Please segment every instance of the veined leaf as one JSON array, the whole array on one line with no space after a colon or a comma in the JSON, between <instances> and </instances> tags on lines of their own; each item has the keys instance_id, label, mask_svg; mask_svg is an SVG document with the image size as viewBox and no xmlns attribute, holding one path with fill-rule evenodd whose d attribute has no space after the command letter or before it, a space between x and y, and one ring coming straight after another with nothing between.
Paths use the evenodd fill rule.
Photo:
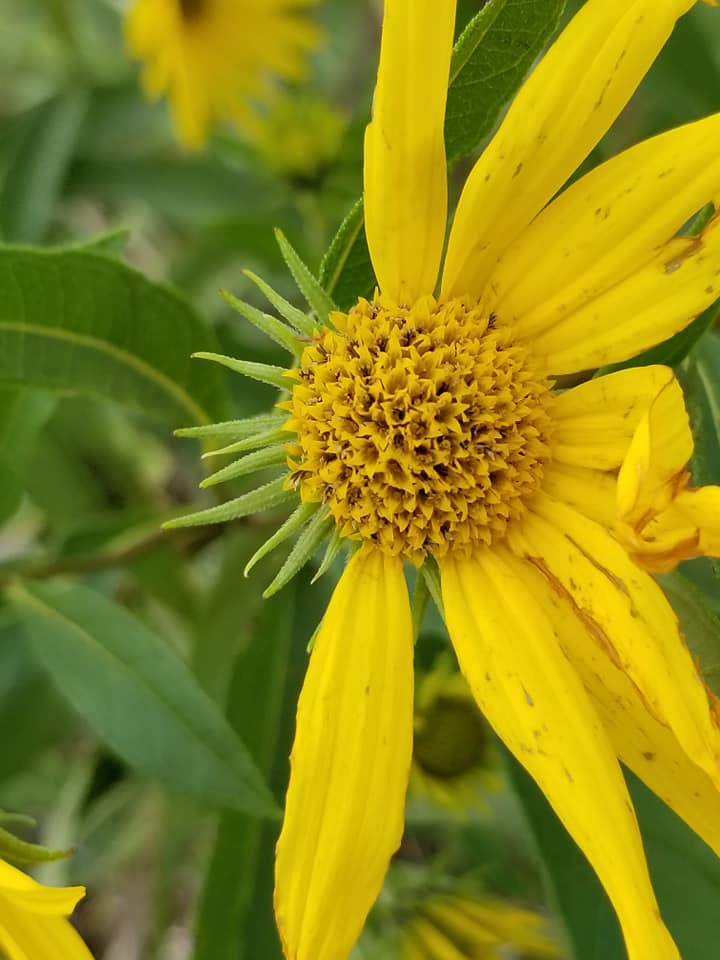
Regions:
<instances>
[{"instance_id":1,"label":"veined leaf","mask_svg":"<svg viewBox=\"0 0 720 960\"><path fill-rule=\"evenodd\" d=\"M187 668L170 647L126 611L99 594L84 587L55 582L50 584L15 585L7 592L31 642L34 653L70 705L77 711L104 742L137 771L208 803L261 816L275 816L276 806L247 750Z\"/></svg>"},{"instance_id":2,"label":"veined leaf","mask_svg":"<svg viewBox=\"0 0 720 960\"><path fill-rule=\"evenodd\" d=\"M33 386L64 393L88 393L111 399L133 411L174 426L220 419L227 413L226 385L218 371L200 369L191 360L191 352L216 346L211 333L180 295L100 252L88 249L42 250L0 246L0 387Z\"/></svg>"}]
</instances>

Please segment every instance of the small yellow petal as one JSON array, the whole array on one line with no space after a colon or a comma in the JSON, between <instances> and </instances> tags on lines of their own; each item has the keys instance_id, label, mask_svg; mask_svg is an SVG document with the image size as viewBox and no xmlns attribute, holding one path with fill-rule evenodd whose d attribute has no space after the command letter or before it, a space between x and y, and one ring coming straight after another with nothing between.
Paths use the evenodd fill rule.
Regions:
<instances>
[{"instance_id":1,"label":"small yellow petal","mask_svg":"<svg viewBox=\"0 0 720 960\"><path fill-rule=\"evenodd\" d=\"M693 450L693 439L680 385L673 376L659 392L636 426L633 438L619 472L617 494L618 512L623 521L633 526L642 526L646 520L668 507L676 495L687 483L688 475L685 470Z\"/></svg>"},{"instance_id":2,"label":"small yellow petal","mask_svg":"<svg viewBox=\"0 0 720 960\"><path fill-rule=\"evenodd\" d=\"M451 233L443 280L443 296L480 295L500 256L562 186L618 116L671 33L676 20L694 4L694 0L589 0L561 34L521 89L499 129L468 178L460 200Z\"/></svg>"},{"instance_id":3,"label":"small yellow petal","mask_svg":"<svg viewBox=\"0 0 720 960\"><path fill-rule=\"evenodd\" d=\"M553 459L562 463L599 470L611 470L620 467L626 455L638 424L663 386L671 380L673 375L670 368L658 365L632 368L590 380L564 392L555 398L551 411L553 422L552 447Z\"/></svg>"},{"instance_id":4,"label":"small yellow petal","mask_svg":"<svg viewBox=\"0 0 720 960\"><path fill-rule=\"evenodd\" d=\"M68 920L55 916L45 916L28 913L14 904L4 902L0 904L0 953L7 954L8 960L92 960L92 955L79 935Z\"/></svg>"},{"instance_id":5,"label":"small yellow petal","mask_svg":"<svg viewBox=\"0 0 720 960\"><path fill-rule=\"evenodd\" d=\"M55 888L38 885L32 889L20 890L3 890L1 896L5 901L14 903L17 907L29 913L54 915L66 917L70 915L79 901L85 897L85 888L81 886Z\"/></svg>"},{"instance_id":6,"label":"small yellow petal","mask_svg":"<svg viewBox=\"0 0 720 960\"><path fill-rule=\"evenodd\" d=\"M508 539L513 550L537 568L554 588L565 597L594 639L629 677L652 715L670 728L686 754L720 787L720 734L711 714L705 688L680 633L677 618L656 582L629 559L627 554L609 532L566 505L539 495L534 502L531 513L509 530Z\"/></svg>"},{"instance_id":7,"label":"small yellow petal","mask_svg":"<svg viewBox=\"0 0 720 960\"><path fill-rule=\"evenodd\" d=\"M381 887L390 858L399 845L403 828L404 802L412 751L413 645L411 616L402 562L365 546L349 563L336 588L317 637L298 706L297 725L283 827L277 848L275 905L278 924L287 960L346 960L361 931L367 915Z\"/></svg>"},{"instance_id":8,"label":"small yellow petal","mask_svg":"<svg viewBox=\"0 0 720 960\"><path fill-rule=\"evenodd\" d=\"M514 320L520 337L533 337L561 322L573 312L653 259L656 252L675 236L688 219L710 201L720 200L720 113L702 120L670 131L636 145L597 167L568 188L535 219L506 253L493 274L486 308Z\"/></svg>"},{"instance_id":9,"label":"small yellow petal","mask_svg":"<svg viewBox=\"0 0 720 960\"><path fill-rule=\"evenodd\" d=\"M454 0L386 0L379 69L371 123L366 130L364 170L365 225L369 248L381 292L403 303L434 292L444 240L447 211L447 183L444 138L444 117L456 5Z\"/></svg>"},{"instance_id":10,"label":"small yellow petal","mask_svg":"<svg viewBox=\"0 0 720 960\"><path fill-rule=\"evenodd\" d=\"M580 682L561 649L550 620L524 584L524 564L501 546L479 552L473 560L445 559L441 564L443 599L448 627L461 667L488 721L545 793L555 811L593 865L619 916L630 960L679 960L677 949L661 921L647 871L641 840L620 768L600 722Z\"/></svg>"},{"instance_id":11,"label":"small yellow petal","mask_svg":"<svg viewBox=\"0 0 720 960\"><path fill-rule=\"evenodd\" d=\"M572 606L537 572L526 580L529 588L550 619L559 638L563 649L587 690L620 759L665 802L720 856L720 793L709 777L685 754L669 727L654 717L631 680L605 648L585 629L575 615Z\"/></svg>"}]
</instances>

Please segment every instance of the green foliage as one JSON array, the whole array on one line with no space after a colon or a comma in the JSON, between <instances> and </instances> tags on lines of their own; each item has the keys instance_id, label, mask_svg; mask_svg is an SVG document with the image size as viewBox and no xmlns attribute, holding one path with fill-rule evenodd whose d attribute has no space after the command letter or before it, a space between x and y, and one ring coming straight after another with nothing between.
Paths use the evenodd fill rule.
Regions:
<instances>
[{"instance_id":1,"label":"green foliage","mask_svg":"<svg viewBox=\"0 0 720 960\"><path fill-rule=\"evenodd\" d=\"M136 412L173 425L189 421L200 423L221 417L227 408L223 382L215 375L201 374L190 358L192 351L213 344L212 336L180 294L148 280L140 273L95 250L37 250L9 247L0 249L0 387L37 387L65 394L80 392L110 399Z\"/></svg>"},{"instance_id":2,"label":"green foliage","mask_svg":"<svg viewBox=\"0 0 720 960\"><path fill-rule=\"evenodd\" d=\"M124 610L90 589L58 583L43 585L14 585L8 592L37 657L68 702L122 759L140 772L208 803L271 817L278 811L246 749L170 647Z\"/></svg>"}]
</instances>

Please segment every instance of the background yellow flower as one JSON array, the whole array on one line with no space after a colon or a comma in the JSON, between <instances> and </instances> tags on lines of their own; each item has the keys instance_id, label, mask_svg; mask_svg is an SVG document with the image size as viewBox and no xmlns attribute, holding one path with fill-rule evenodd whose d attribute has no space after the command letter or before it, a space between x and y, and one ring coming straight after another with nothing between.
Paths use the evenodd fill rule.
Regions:
<instances>
[{"instance_id":1,"label":"background yellow flower","mask_svg":"<svg viewBox=\"0 0 720 960\"><path fill-rule=\"evenodd\" d=\"M274 95L279 80L297 80L304 74L306 53L317 45L320 33L306 12L317 0L209 0L135 0L127 16L126 34L129 51L144 62L142 77L144 90L149 97L167 96L179 136L189 148L203 145L212 123L229 118L241 126L250 127L256 108Z\"/></svg>"}]
</instances>

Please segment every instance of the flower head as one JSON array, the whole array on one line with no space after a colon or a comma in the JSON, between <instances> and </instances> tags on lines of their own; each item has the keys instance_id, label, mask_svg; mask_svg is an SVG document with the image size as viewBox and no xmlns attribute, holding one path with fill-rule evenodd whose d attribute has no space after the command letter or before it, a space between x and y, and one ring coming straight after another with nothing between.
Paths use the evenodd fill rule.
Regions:
<instances>
[{"instance_id":1,"label":"flower head","mask_svg":"<svg viewBox=\"0 0 720 960\"><path fill-rule=\"evenodd\" d=\"M455 0L386 0L378 82L365 144L365 231L380 290L342 314L313 290L317 324L269 291L270 298L306 340L300 352L290 330L245 304L241 311L300 357L292 372L221 358L229 367L293 391L283 405L291 418L239 426L234 450L257 449L208 481L283 462L290 430L288 472L262 490L195 516L192 522L230 518L299 495L302 502L268 546L302 530L275 588L329 536L324 569L344 540L358 547L340 579L315 640L299 705L284 823L277 850L275 906L287 960L347 960L400 840L413 737L413 627L402 561L422 564L438 593L460 668L487 721L536 781L593 866L618 914L630 960L678 960L677 948L660 917L619 758L639 776L720 855L720 738L718 715L679 632L677 619L658 585L643 568L649 524L679 525L674 508L690 513L700 551L717 550L716 517L708 517L700 493L685 496L687 437L665 475L652 412L678 389L668 367L629 368L557 393L554 378L627 359L682 329L720 295L720 217L712 217L695 239L678 236L683 224L709 202L720 203L720 114L657 136L595 169L553 198L617 117L691 0L588 0L528 79L466 181L446 244L447 194L443 126L455 11Z\"/></svg>"},{"instance_id":2,"label":"flower head","mask_svg":"<svg viewBox=\"0 0 720 960\"><path fill-rule=\"evenodd\" d=\"M483 791L498 789L501 782L497 767L497 758L491 733L478 708L462 675L442 658L438 658L432 669L418 678L415 690L413 756L409 785L410 794L427 797L439 806L458 811L482 803Z\"/></svg>"},{"instance_id":3,"label":"flower head","mask_svg":"<svg viewBox=\"0 0 720 960\"><path fill-rule=\"evenodd\" d=\"M520 956L528 960L563 957L558 945L543 929L543 918L537 914L496 899L438 895L425 900L407 921L403 929L401 952L402 960L444 960L449 957L477 960L500 960L508 956L507 949L513 949L513 956Z\"/></svg>"},{"instance_id":4,"label":"flower head","mask_svg":"<svg viewBox=\"0 0 720 960\"><path fill-rule=\"evenodd\" d=\"M83 887L49 888L38 883L21 871L0 860L0 951L11 960L92 960L90 952L67 919L85 892Z\"/></svg>"},{"instance_id":5,"label":"flower head","mask_svg":"<svg viewBox=\"0 0 720 960\"><path fill-rule=\"evenodd\" d=\"M148 97L168 96L178 135L185 145L195 148L202 145L212 124L221 119L230 119L245 128L252 125L254 108L272 97L278 80L297 80L303 75L305 54L318 43L319 32L304 10L317 0L180 0L134 0L126 21L127 44L131 53L144 61L143 86Z\"/></svg>"}]
</instances>

